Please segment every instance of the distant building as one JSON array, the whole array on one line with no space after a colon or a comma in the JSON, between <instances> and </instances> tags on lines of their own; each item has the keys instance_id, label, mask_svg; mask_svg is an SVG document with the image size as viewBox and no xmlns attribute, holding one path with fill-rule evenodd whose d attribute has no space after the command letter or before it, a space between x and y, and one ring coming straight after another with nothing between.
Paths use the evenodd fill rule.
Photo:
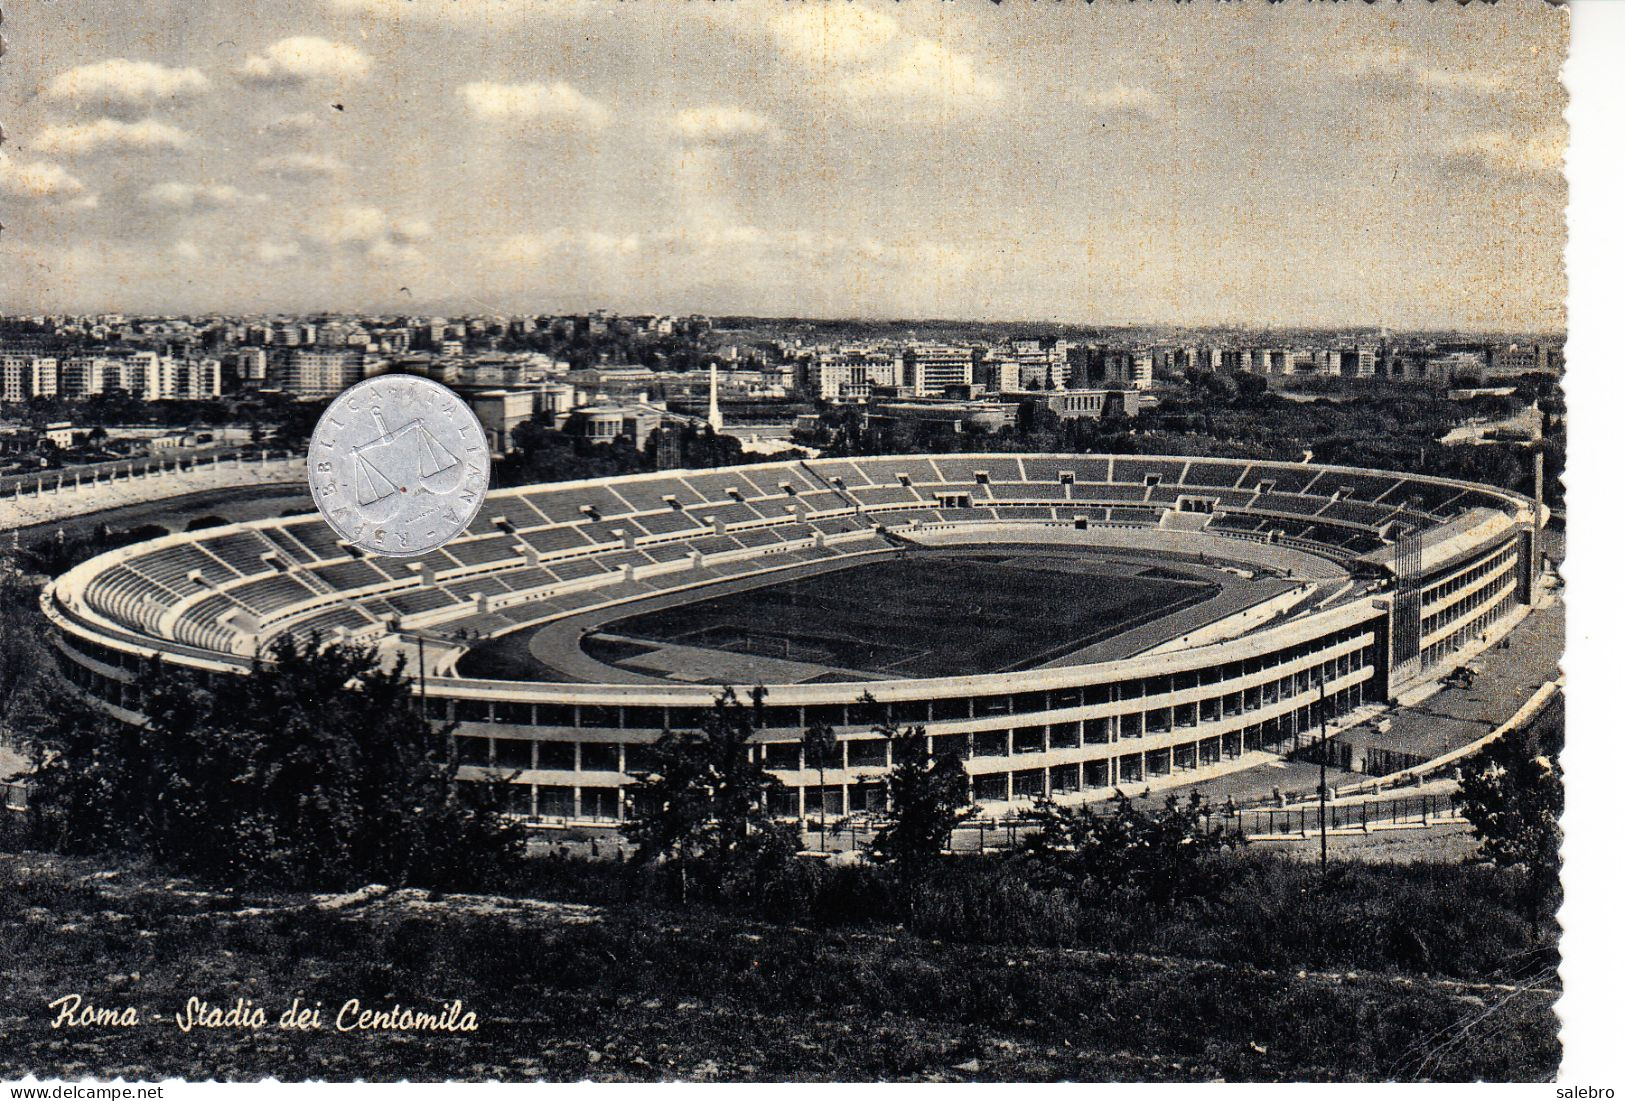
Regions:
<instances>
[{"instance_id":1,"label":"distant building","mask_svg":"<svg viewBox=\"0 0 1625 1101\"><path fill-rule=\"evenodd\" d=\"M101 393L105 370L105 357L85 355L64 357L59 364L58 389L61 396L71 398L79 398Z\"/></svg>"},{"instance_id":2,"label":"distant building","mask_svg":"<svg viewBox=\"0 0 1625 1101\"><path fill-rule=\"evenodd\" d=\"M546 382L536 388L534 400L534 414L549 424L559 425L575 405L577 392L573 385L563 382Z\"/></svg>"},{"instance_id":3,"label":"distant building","mask_svg":"<svg viewBox=\"0 0 1625 1101\"><path fill-rule=\"evenodd\" d=\"M1136 416L1140 407L1140 393L1134 390L1087 389L1083 390L1065 390L1010 394L1005 396L1048 409L1063 420L1089 419L1098 420L1106 416Z\"/></svg>"},{"instance_id":4,"label":"distant building","mask_svg":"<svg viewBox=\"0 0 1625 1101\"><path fill-rule=\"evenodd\" d=\"M933 425L959 432L972 425L991 432L1015 425L1020 407L1018 402L971 400L948 400L926 401L895 400L876 402L870 420L887 419L919 425Z\"/></svg>"},{"instance_id":5,"label":"distant building","mask_svg":"<svg viewBox=\"0 0 1625 1101\"><path fill-rule=\"evenodd\" d=\"M583 437L594 443L611 443L620 438L628 439L637 447L641 448L651 433L659 428L665 416L665 411L646 403L629 402L617 404L605 403L580 406L573 410L565 421L564 432Z\"/></svg>"},{"instance_id":6,"label":"distant building","mask_svg":"<svg viewBox=\"0 0 1625 1101\"><path fill-rule=\"evenodd\" d=\"M527 391L490 390L477 392L467 396L467 402L485 431L488 445L494 454L503 454L513 449L512 433L515 428L531 419L535 411L536 395Z\"/></svg>"},{"instance_id":7,"label":"distant building","mask_svg":"<svg viewBox=\"0 0 1625 1101\"><path fill-rule=\"evenodd\" d=\"M1146 389L1153 383L1154 357L1149 351L1136 352L1130 351L1109 351L1104 353L1102 379L1106 384L1137 389Z\"/></svg>"},{"instance_id":8,"label":"distant building","mask_svg":"<svg viewBox=\"0 0 1625 1101\"><path fill-rule=\"evenodd\" d=\"M166 357L160 362L160 374L159 397L166 399L180 399L199 400L219 397L221 393L221 365L219 360L211 358L195 358L189 357L177 359Z\"/></svg>"},{"instance_id":9,"label":"distant building","mask_svg":"<svg viewBox=\"0 0 1625 1101\"><path fill-rule=\"evenodd\" d=\"M1461 379L1481 379L1486 369L1486 356L1482 351L1457 350L1436 352L1425 358L1425 373L1428 380L1446 382Z\"/></svg>"},{"instance_id":10,"label":"distant building","mask_svg":"<svg viewBox=\"0 0 1625 1101\"><path fill-rule=\"evenodd\" d=\"M903 354L903 388L915 396L940 396L948 386L969 385L972 381L972 351L967 347L948 345L910 345Z\"/></svg>"},{"instance_id":11,"label":"distant building","mask_svg":"<svg viewBox=\"0 0 1625 1101\"><path fill-rule=\"evenodd\" d=\"M879 352L840 352L821 354L803 364L800 385L806 395L823 400L840 401L866 401L875 386L896 386L903 370L901 357Z\"/></svg>"},{"instance_id":12,"label":"distant building","mask_svg":"<svg viewBox=\"0 0 1625 1101\"><path fill-rule=\"evenodd\" d=\"M236 376L239 383L252 386L264 383L268 376L268 357L264 349L243 347L238 349L235 355L235 364Z\"/></svg>"},{"instance_id":13,"label":"distant building","mask_svg":"<svg viewBox=\"0 0 1625 1101\"><path fill-rule=\"evenodd\" d=\"M35 396L48 397L56 395L58 384L58 361L53 357L16 353L0 353L0 402L24 402Z\"/></svg>"},{"instance_id":14,"label":"distant building","mask_svg":"<svg viewBox=\"0 0 1625 1101\"><path fill-rule=\"evenodd\" d=\"M1532 344L1512 344L1493 346L1487 351L1487 369L1497 374L1548 373L1556 369L1553 365L1552 349L1548 346Z\"/></svg>"},{"instance_id":15,"label":"distant building","mask_svg":"<svg viewBox=\"0 0 1625 1101\"><path fill-rule=\"evenodd\" d=\"M988 358L974 368L975 381L991 392L1015 391L1030 388L1024 377L1024 366L1014 358ZM1036 368L1042 378L1047 378L1049 370L1048 364Z\"/></svg>"},{"instance_id":16,"label":"distant building","mask_svg":"<svg viewBox=\"0 0 1625 1101\"><path fill-rule=\"evenodd\" d=\"M282 390L305 396L335 395L363 378L364 354L355 348L308 348L296 348L286 352L279 370L279 380Z\"/></svg>"}]
</instances>

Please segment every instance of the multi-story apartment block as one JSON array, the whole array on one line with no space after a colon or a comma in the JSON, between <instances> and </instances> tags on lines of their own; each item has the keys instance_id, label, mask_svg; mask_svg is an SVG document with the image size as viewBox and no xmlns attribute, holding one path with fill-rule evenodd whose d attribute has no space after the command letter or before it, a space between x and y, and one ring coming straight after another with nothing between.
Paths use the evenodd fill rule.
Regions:
<instances>
[{"instance_id":1,"label":"multi-story apartment block","mask_svg":"<svg viewBox=\"0 0 1625 1101\"><path fill-rule=\"evenodd\" d=\"M0 353L0 400L8 403L25 401L34 396L56 396L58 384L58 361L53 357L22 353Z\"/></svg>"},{"instance_id":2,"label":"multi-story apartment block","mask_svg":"<svg viewBox=\"0 0 1625 1101\"><path fill-rule=\"evenodd\" d=\"M902 364L899 357L883 352L844 351L819 354L804 364L801 386L806 394L825 400L866 400L873 386L895 386L902 371Z\"/></svg>"},{"instance_id":3,"label":"multi-story apartment block","mask_svg":"<svg viewBox=\"0 0 1625 1101\"><path fill-rule=\"evenodd\" d=\"M903 387L916 396L941 396L949 386L966 386L972 382L972 353L970 347L947 345L913 344L906 349L903 356Z\"/></svg>"},{"instance_id":4,"label":"multi-story apartment block","mask_svg":"<svg viewBox=\"0 0 1625 1101\"><path fill-rule=\"evenodd\" d=\"M1151 351L1127 351L1115 350L1103 352L1103 381L1109 386L1127 387L1138 390L1145 389L1151 385L1154 373L1155 357Z\"/></svg>"},{"instance_id":5,"label":"multi-story apartment block","mask_svg":"<svg viewBox=\"0 0 1625 1101\"><path fill-rule=\"evenodd\" d=\"M62 358L59 363L58 388L61 396L72 398L86 397L103 392L103 381L106 375L106 357L90 355L76 355Z\"/></svg>"},{"instance_id":6,"label":"multi-story apartment block","mask_svg":"<svg viewBox=\"0 0 1625 1101\"><path fill-rule=\"evenodd\" d=\"M1006 392L1020 389L1041 388L1047 376L1048 368L1045 364L1029 367L1012 358L987 358L974 369L975 380L991 392Z\"/></svg>"},{"instance_id":7,"label":"multi-story apartment block","mask_svg":"<svg viewBox=\"0 0 1625 1101\"><path fill-rule=\"evenodd\" d=\"M304 395L335 395L363 378L364 356L361 351L347 347L341 348L313 347L293 349L285 353L278 371L278 381L283 390Z\"/></svg>"},{"instance_id":8,"label":"multi-story apartment block","mask_svg":"<svg viewBox=\"0 0 1625 1101\"><path fill-rule=\"evenodd\" d=\"M165 399L179 399L198 400L219 397L221 392L221 364L219 359L196 357L171 358L167 357L160 362L160 396Z\"/></svg>"},{"instance_id":9,"label":"multi-story apartment block","mask_svg":"<svg viewBox=\"0 0 1625 1101\"><path fill-rule=\"evenodd\" d=\"M35 356L26 352L3 352L0 356L0 401L26 401L30 398L49 398L57 393L57 361L51 356Z\"/></svg>"},{"instance_id":10,"label":"multi-story apartment block","mask_svg":"<svg viewBox=\"0 0 1625 1101\"><path fill-rule=\"evenodd\" d=\"M237 379L241 384L255 386L264 383L268 376L268 357L264 349L243 347L238 349L235 355L235 366Z\"/></svg>"}]
</instances>

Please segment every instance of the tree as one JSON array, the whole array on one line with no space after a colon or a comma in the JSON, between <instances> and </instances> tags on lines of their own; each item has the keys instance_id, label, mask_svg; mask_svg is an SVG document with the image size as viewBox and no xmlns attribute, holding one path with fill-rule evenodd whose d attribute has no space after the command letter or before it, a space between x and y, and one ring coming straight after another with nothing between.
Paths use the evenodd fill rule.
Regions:
<instances>
[{"instance_id":1,"label":"tree","mask_svg":"<svg viewBox=\"0 0 1625 1101\"><path fill-rule=\"evenodd\" d=\"M114 720L91 706L65 701L35 720L31 804L38 806L45 835L76 851L122 848L218 883L333 889L371 882L439 887L482 887L505 875L519 857L520 833L498 817L496 784L459 784L450 727L424 719L401 663L382 671L371 648L282 637L229 689L154 660L135 685L146 721L139 727Z\"/></svg>"},{"instance_id":2,"label":"tree","mask_svg":"<svg viewBox=\"0 0 1625 1101\"><path fill-rule=\"evenodd\" d=\"M891 746L892 766L886 777L888 804L885 823L873 839L869 855L878 862L895 866L906 880L911 882L949 846L955 826L980 810L970 802L968 777L959 756L950 753L933 759L924 726L901 728L889 719L874 728L874 732L886 738ZM862 702L874 707L875 701L866 692Z\"/></svg>"},{"instance_id":3,"label":"tree","mask_svg":"<svg viewBox=\"0 0 1625 1101\"><path fill-rule=\"evenodd\" d=\"M691 880L712 896L735 896L752 891L776 871L774 856L784 853L783 830L769 815L769 797L783 786L761 763L750 740L757 726L761 690L754 694L756 706L745 706L730 687L720 694L697 731L666 731L654 745L649 769L637 773L628 790L630 813L624 831L635 846L636 862L669 861L676 867L678 901L687 904Z\"/></svg>"},{"instance_id":4,"label":"tree","mask_svg":"<svg viewBox=\"0 0 1625 1101\"><path fill-rule=\"evenodd\" d=\"M1040 882L1108 892L1127 892L1155 902L1170 902L1189 889L1191 877L1201 858L1238 841L1204 822L1204 804L1195 792L1183 803L1171 793L1160 812L1143 809L1119 792L1112 812L1104 815L1085 805L1064 808L1051 803L1039 804L1040 828L1028 837L1021 855L1035 866Z\"/></svg>"},{"instance_id":5,"label":"tree","mask_svg":"<svg viewBox=\"0 0 1625 1101\"><path fill-rule=\"evenodd\" d=\"M48 641L39 602L39 590L8 560L0 559L0 746L15 747L35 716L50 709L64 690L52 649Z\"/></svg>"},{"instance_id":6,"label":"tree","mask_svg":"<svg viewBox=\"0 0 1625 1101\"><path fill-rule=\"evenodd\" d=\"M1459 800L1465 817L1472 823L1483 856L1500 867L1520 870L1527 880L1526 902L1531 927L1538 927L1541 918L1555 908L1559 886L1563 784L1557 756L1559 722L1539 733L1533 727L1510 733L1489 743L1465 763L1461 775Z\"/></svg>"}]
</instances>

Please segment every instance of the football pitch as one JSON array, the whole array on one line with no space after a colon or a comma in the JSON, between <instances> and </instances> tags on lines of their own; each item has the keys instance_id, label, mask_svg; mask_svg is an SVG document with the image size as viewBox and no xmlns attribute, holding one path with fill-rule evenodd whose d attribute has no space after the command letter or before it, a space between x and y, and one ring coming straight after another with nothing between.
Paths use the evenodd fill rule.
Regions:
<instances>
[{"instance_id":1,"label":"football pitch","mask_svg":"<svg viewBox=\"0 0 1625 1101\"><path fill-rule=\"evenodd\" d=\"M998 554L966 556L912 556L862 564L626 617L603 625L601 633L622 639L740 653L894 677L956 676L1031 668L1107 637L1207 599L1220 591L1216 584L1163 569L1151 574L1145 564L1050 556Z\"/></svg>"}]
</instances>

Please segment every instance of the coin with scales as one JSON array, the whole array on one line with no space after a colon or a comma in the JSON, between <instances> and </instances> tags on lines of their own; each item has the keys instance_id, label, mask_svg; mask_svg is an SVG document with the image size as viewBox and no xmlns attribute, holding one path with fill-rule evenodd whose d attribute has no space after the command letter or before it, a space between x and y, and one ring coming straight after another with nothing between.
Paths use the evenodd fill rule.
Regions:
<instances>
[{"instance_id":1,"label":"coin with scales","mask_svg":"<svg viewBox=\"0 0 1625 1101\"><path fill-rule=\"evenodd\" d=\"M412 498L424 493L440 495L456 492L463 463L425 427L420 417L392 430L387 426L378 406L371 411L380 435L351 449L355 473L356 508L372 523L391 517Z\"/></svg>"}]
</instances>

